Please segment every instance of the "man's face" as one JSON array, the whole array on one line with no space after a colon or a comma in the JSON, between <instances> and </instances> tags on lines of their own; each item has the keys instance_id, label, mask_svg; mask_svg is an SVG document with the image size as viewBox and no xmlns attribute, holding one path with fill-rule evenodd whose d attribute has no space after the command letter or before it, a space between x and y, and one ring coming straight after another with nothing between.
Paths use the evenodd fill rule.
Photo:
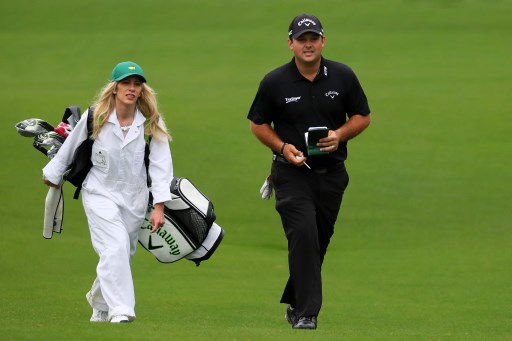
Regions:
<instances>
[{"instance_id":1,"label":"man's face","mask_svg":"<svg viewBox=\"0 0 512 341\"><path fill-rule=\"evenodd\" d=\"M321 59L321 55L325 42L325 37L311 32L307 32L295 39L288 38L288 43L290 48L293 52L295 57L299 62L307 64L313 64L317 62Z\"/></svg>"}]
</instances>

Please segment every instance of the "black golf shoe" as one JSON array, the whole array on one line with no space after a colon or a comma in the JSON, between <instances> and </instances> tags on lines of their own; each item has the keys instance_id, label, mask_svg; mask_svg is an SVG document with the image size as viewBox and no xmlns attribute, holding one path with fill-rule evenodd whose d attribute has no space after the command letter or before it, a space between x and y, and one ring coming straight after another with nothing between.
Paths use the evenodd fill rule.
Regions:
<instances>
[{"instance_id":1,"label":"black golf shoe","mask_svg":"<svg viewBox=\"0 0 512 341\"><path fill-rule=\"evenodd\" d=\"M292 328L295 329L316 329L317 327L317 320L316 316L309 316L305 317L300 317L297 322L293 324Z\"/></svg>"},{"instance_id":2,"label":"black golf shoe","mask_svg":"<svg viewBox=\"0 0 512 341\"><path fill-rule=\"evenodd\" d=\"M285 316L285 318L292 326L297 322L298 318L296 315L294 308L290 305L288 305Z\"/></svg>"}]
</instances>

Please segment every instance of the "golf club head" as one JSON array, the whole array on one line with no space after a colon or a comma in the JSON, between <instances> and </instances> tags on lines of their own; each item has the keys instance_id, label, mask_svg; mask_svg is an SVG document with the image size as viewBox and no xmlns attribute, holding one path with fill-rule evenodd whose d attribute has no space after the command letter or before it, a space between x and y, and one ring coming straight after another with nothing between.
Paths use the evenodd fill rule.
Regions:
<instances>
[{"instance_id":1,"label":"golf club head","mask_svg":"<svg viewBox=\"0 0 512 341\"><path fill-rule=\"evenodd\" d=\"M17 123L15 126L19 134L25 137L34 137L42 133L44 133L55 130L53 126L47 122L41 119L35 118L30 118Z\"/></svg>"}]
</instances>

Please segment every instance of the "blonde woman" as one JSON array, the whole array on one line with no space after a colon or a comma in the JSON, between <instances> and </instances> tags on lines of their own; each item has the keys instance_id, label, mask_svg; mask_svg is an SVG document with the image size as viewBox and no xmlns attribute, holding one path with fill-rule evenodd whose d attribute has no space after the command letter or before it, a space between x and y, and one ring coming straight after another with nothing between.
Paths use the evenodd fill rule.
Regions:
<instances>
[{"instance_id":1,"label":"blonde woman","mask_svg":"<svg viewBox=\"0 0 512 341\"><path fill-rule=\"evenodd\" d=\"M155 93L147 84L143 70L138 64L129 61L117 64L113 69L110 80L100 92L94 106L93 143L91 159L93 165L82 185L82 201L87 218L93 247L100 259L96 271L97 277L86 297L94 311L90 320L94 322L130 322L135 319L135 300L130 261L135 252L138 239L138 231L143 222L147 207L150 189L152 194L155 208L150 218L154 231L164 224L163 206L164 202L170 200L170 183L173 177L172 159L168 142L170 138L158 109ZM75 150L87 137L87 110L57 154L43 170L43 183L57 188L61 185L63 174L71 162ZM151 179L151 188L147 188L147 175L144 163L145 145L145 136L151 135L148 173Z\"/></svg>"}]
</instances>

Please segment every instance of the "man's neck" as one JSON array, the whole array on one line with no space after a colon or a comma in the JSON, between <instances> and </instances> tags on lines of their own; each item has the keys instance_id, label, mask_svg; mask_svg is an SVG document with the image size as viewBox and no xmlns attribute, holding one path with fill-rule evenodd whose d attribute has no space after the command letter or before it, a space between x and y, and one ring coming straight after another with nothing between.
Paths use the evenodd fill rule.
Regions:
<instances>
[{"instance_id":1,"label":"man's neck","mask_svg":"<svg viewBox=\"0 0 512 341\"><path fill-rule=\"evenodd\" d=\"M300 72L302 76L311 81L315 79L319 72L321 64L321 60L316 61L310 64L311 63L304 63L298 62L295 58L295 63L299 72Z\"/></svg>"}]
</instances>

